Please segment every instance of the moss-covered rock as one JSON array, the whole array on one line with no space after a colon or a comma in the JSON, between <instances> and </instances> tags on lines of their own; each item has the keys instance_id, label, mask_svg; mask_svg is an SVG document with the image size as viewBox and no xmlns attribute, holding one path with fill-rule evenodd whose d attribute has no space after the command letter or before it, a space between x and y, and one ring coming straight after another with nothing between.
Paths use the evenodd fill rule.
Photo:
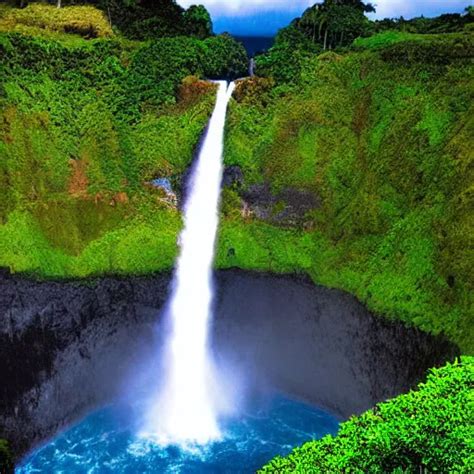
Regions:
<instances>
[{"instance_id":1,"label":"moss-covered rock","mask_svg":"<svg viewBox=\"0 0 474 474\"><path fill-rule=\"evenodd\" d=\"M109 37L113 35L112 29L104 13L93 6L69 6L62 8L57 8L52 5L37 3L32 3L24 8L9 8L5 6L0 7L0 31L13 31L34 33L49 32L56 32L74 34L87 38Z\"/></svg>"}]
</instances>

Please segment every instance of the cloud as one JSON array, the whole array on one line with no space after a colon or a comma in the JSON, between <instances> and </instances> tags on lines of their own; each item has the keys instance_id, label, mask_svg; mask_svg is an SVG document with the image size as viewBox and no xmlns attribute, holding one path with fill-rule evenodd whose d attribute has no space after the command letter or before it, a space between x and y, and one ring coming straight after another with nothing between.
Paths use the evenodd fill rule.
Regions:
<instances>
[{"instance_id":1,"label":"cloud","mask_svg":"<svg viewBox=\"0 0 474 474\"><path fill-rule=\"evenodd\" d=\"M422 15L429 17L439 15L443 13L462 12L465 7L473 1L471 0L372 0L376 7L377 11L374 17L377 18L398 17L402 16L406 18L410 18Z\"/></svg>"},{"instance_id":2,"label":"cloud","mask_svg":"<svg viewBox=\"0 0 474 474\"><path fill-rule=\"evenodd\" d=\"M281 11L302 12L308 7L316 3L314 0L291 0L291 3L287 0L178 0L179 4L186 8L197 3L204 4L214 17L227 16L246 16L261 12L276 11Z\"/></svg>"},{"instance_id":3,"label":"cloud","mask_svg":"<svg viewBox=\"0 0 474 474\"><path fill-rule=\"evenodd\" d=\"M225 17L236 17L249 16L257 13L272 12L282 12L293 13L298 16L308 7L317 2L314 0L178 0L179 4L186 8L193 4L204 4L209 10L214 18ZM473 2L473 0L371 0L377 7L376 18L395 17L403 16L407 18L420 15L433 16L448 12L461 12L465 6Z\"/></svg>"}]
</instances>

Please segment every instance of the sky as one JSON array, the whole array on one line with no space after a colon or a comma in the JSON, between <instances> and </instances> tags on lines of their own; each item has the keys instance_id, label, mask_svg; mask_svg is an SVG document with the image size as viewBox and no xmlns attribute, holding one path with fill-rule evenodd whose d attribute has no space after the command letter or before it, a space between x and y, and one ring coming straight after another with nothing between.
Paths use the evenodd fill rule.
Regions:
<instances>
[{"instance_id":1,"label":"sky","mask_svg":"<svg viewBox=\"0 0 474 474\"><path fill-rule=\"evenodd\" d=\"M225 31L235 34L263 36L273 35L278 29L286 25L294 18L301 15L306 8L314 4L317 0L176 0L180 4L186 8L193 4L204 4L210 12L213 19L215 32L219 33ZM422 15L429 17L449 12L462 12L466 6L474 4L474 0L373 0L378 12L370 18L402 17L409 18Z\"/></svg>"}]
</instances>

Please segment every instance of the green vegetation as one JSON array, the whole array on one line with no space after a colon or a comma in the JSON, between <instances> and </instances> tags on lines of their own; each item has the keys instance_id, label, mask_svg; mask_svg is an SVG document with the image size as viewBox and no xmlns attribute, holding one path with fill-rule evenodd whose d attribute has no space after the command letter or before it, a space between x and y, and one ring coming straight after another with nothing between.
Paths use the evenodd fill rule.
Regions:
<instances>
[{"instance_id":1,"label":"green vegetation","mask_svg":"<svg viewBox=\"0 0 474 474\"><path fill-rule=\"evenodd\" d=\"M136 40L143 40L156 39L164 37L191 36L202 39L212 36L213 32L211 17L203 5L193 5L186 10L177 4L175 0L80 0L56 0L35 2L26 0L7 0L6 3L17 8L9 9L8 16L9 21L7 25L10 31L14 26L16 30L20 25L35 26L48 29L59 30L69 33L76 32L78 26L88 37L86 25L93 25L91 32L96 33L95 28L100 25L100 32L110 33L112 28L123 36ZM94 38L104 34L93 34ZM77 6L78 2L84 6Z\"/></svg>"},{"instance_id":2,"label":"green vegetation","mask_svg":"<svg viewBox=\"0 0 474 474\"><path fill-rule=\"evenodd\" d=\"M13 460L9 446L7 441L0 439L0 474L8 474L13 473L14 469L14 465Z\"/></svg>"},{"instance_id":3,"label":"green vegetation","mask_svg":"<svg viewBox=\"0 0 474 474\"><path fill-rule=\"evenodd\" d=\"M166 193L147 184L157 176L172 179L179 193L180 177L190 164L195 149L213 107L216 87L198 77L232 76L246 69L247 59L244 49L229 36L216 36L202 40L192 37L161 38L144 43L126 41L120 37L85 40L78 35L65 34L69 27L51 31L40 20L35 14L35 29L0 33L0 186L8 191L0 195L0 266L44 277L82 277L107 273L140 274L172 268L176 255L176 240L182 223L175 203ZM3 9L16 17L28 18L36 9L47 16L50 8L73 24L76 12L93 11L96 15L87 16L99 31L95 18L103 19L102 13L92 7L64 7L60 9L34 4L22 10Z\"/></svg>"},{"instance_id":4,"label":"green vegetation","mask_svg":"<svg viewBox=\"0 0 474 474\"><path fill-rule=\"evenodd\" d=\"M389 30L397 30L402 32L424 34L435 34L460 32L464 30L470 30L474 21L474 6L468 6L465 10L465 14L463 15L457 13L453 14L449 13L432 18L418 17L407 20L402 17L395 19L386 19L374 22L374 31L379 32Z\"/></svg>"},{"instance_id":5,"label":"green vegetation","mask_svg":"<svg viewBox=\"0 0 474 474\"><path fill-rule=\"evenodd\" d=\"M325 50L343 46L350 45L354 39L362 35L370 33L371 23L364 13L375 12L373 5L369 3L365 3L360 0L325 0L316 4L305 11L300 19L295 20L290 28L296 28L313 43L319 43Z\"/></svg>"},{"instance_id":6,"label":"green vegetation","mask_svg":"<svg viewBox=\"0 0 474 474\"><path fill-rule=\"evenodd\" d=\"M305 64L314 54L329 50L346 53L352 48L381 47L398 42L404 42L410 39L419 41L427 34L426 41L434 40L435 34L446 33L473 32L474 16L472 7L467 8L465 14L449 14L430 19L422 17L406 21L402 18L395 20L369 21L365 14L374 10L373 5L359 0L325 0L307 9L300 18L296 18L289 26L279 31L274 44L268 54L257 57L257 70L260 75L272 77L281 83L292 83L298 80Z\"/></svg>"},{"instance_id":7,"label":"green vegetation","mask_svg":"<svg viewBox=\"0 0 474 474\"><path fill-rule=\"evenodd\" d=\"M473 352L472 316L474 312L472 271L474 257L469 243L473 232L472 203L472 139L474 128L472 104L474 40L471 34L429 35L384 34L356 41L357 50L343 55L327 52L303 61L301 73L290 85L279 80L285 73L279 74L274 87L266 78L240 83L229 116L225 161L227 165L239 165L245 174L244 186L225 195L226 216L223 223L218 263L220 267L240 266L251 269L307 271L317 283L350 291L375 312L408 322L435 334L444 332L466 352ZM275 196L288 189L306 190L321 204L307 215L301 226L264 222L252 213L241 212L241 200L252 185L267 182Z\"/></svg>"},{"instance_id":8,"label":"green vegetation","mask_svg":"<svg viewBox=\"0 0 474 474\"><path fill-rule=\"evenodd\" d=\"M370 35L373 28L373 23L369 21L365 14L375 10L372 4L363 2L359 0L325 0L307 9L300 18L296 18L289 26L279 31L276 38L275 43L268 54L262 55L257 58L257 69L259 74L265 76L271 76L279 82L290 83L297 81L303 66L316 53L348 46L358 37Z\"/></svg>"},{"instance_id":9,"label":"green vegetation","mask_svg":"<svg viewBox=\"0 0 474 474\"><path fill-rule=\"evenodd\" d=\"M112 30L104 14L95 8L90 6L73 6L66 8L59 9L51 5L37 4L32 4L23 9L11 8L4 6L0 6L0 31L35 32L42 30L49 32L56 32L76 34L88 38L108 37L112 35Z\"/></svg>"},{"instance_id":10,"label":"green vegetation","mask_svg":"<svg viewBox=\"0 0 474 474\"><path fill-rule=\"evenodd\" d=\"M274 48L257 58L258 77L239 82L229 111L225 164L241 167L245 180L224 190L216 267L307 273L318 283L352 292L374 312L414 325L435 334L444 333L466 353L473 353L473 187L473 11L436 18L371 22L363 15L373 7L359 0L324 0L279 33ZM215 86L201 79L244 75L248 63L244 49L228 35L212 36L212 19L202 5L184 10L172 0L101 0L86 2L96 5L73 6L54 0L61 8L19 0L0 7L0 186L4 191L0 196L0 267L41 277L67 278L109 274L143 274L172 268L182 218L172 197L148 184L155 178L169 178L177 192L213 106ZM461 362L433 372L419 390L397 398L343 424L339 436L307 444L287 458L274 460L262 472L410 472L418 470L467 472L473 468L471 411L474 360L466 357ZM11 469L8 446L0 439L0 469ZM281 218L289 208L298 219ZM272 199L258 202L265 192Z\"/></svg>"},{"instance_id":11,"label":"green vegetation","mask_svg":"<svg viewBox=\"0 0 474 474\"><path fill-rule=\"evenodd\" d=\"M371 410L342 424L336 437L328 436L318 441L312 441L295 450L286 458L277 457L262 469L261 473L357 473L455 472L468 473L474 469L474 431L473 418L474 358L463 357L462 361L431 371L426 382L420 385L417 390L380 404Z\"/></svg>"}]
</instances>

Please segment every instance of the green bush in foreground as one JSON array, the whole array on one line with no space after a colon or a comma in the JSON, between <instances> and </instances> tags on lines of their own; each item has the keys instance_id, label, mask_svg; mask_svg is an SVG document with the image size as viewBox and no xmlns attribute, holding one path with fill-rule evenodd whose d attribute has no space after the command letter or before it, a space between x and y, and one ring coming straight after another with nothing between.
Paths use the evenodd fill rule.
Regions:
<instances>
[{"instance_id":1,"label":"green bush in foreground","mask_svg":"<svg viewBox=\"0 0 474 474\"><path fill-rule=\"evenodd\" d=\"M295 450L286 458L277 457L262 469L260 473L326 473L345 472L349 473L456 472L474 472L474 434L473 413L474 357L463 357L461 362L457 361L439 369L432 369L425 383L421 384L417 390L380 404L371 410L342 424L337 437L328 436L318 441L310 442Z\"/></svg>"},{"instance_id":2,"label":"green bush in foreground","mask_svg":"<svg viewBox=\"0 0 474 474\"><path fill-rule=\"evenodd\" d=\"M5 474L13 472L13 461L7 440L0 439L0 473Z\"/></svg>"}]
</instances>

